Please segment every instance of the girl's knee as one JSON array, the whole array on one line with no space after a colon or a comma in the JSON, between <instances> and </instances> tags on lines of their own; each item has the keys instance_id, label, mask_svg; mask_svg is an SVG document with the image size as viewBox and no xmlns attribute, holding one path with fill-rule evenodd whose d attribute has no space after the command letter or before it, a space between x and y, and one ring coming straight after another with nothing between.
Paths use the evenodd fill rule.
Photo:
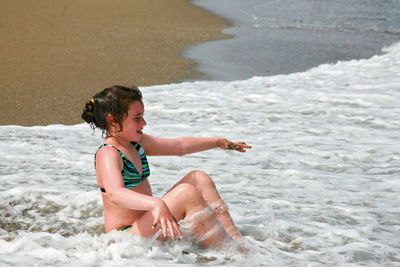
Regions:
<instances>
[{"instance_id":1,"label":"girl's knee","mask_svg":"<svg viewBox=\"0 0 400 267\"><path fill-rule=\"evenodd\" d=\"M203 171L199 170L194 170L189 173L190 176L195 182L196 187L199 188L204 187L209 188L210 186L214 187L215 185L211 178L208 174Z\"/></svg>"},{"instance_id":2,"label":"girl's knee","mask_svg":"<svg viewBox=\"0 0 400 267\"><path fill-rule=\"evenodd\" d=\"M187 174L193 177L204 176L208 176L208 174L201 170L193 170L191 171Z\"/></svg>"}]
</instances>

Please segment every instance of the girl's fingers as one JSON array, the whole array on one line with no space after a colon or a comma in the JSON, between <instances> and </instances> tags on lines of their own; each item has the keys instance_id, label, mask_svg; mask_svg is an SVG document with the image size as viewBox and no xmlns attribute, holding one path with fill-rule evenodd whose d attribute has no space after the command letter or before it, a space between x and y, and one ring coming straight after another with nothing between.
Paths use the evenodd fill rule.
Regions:
<instances>
[{"instance_id":1,"label":"girl's fingers","mask_svg":"<svg viewBox=\"0 0 400 267\"><path fill-rule=\"evenodd\" d=\"M160 220L161 224L161 226L163 233L165 239L167 236L167 227L166 223L164 219L162 219Z\"/></svg>"},{"instance_id":2,"label":"girl's fingers","mask_svg":"<svg viewBox=\"0 0 400 267\"><path fill-rule=\"evenodd\" d=\"M154 230L157 226L158 216L155 216L152 226L152 227Z\"/></svg>"},{"instance_id":3,"label":"girl's fingers","mask_svg":"<svg viewBox=\"0 0 400 267\"><path fill-rule=\"evenodd\" d=\"M167 238L168 236L168 231L170 234L172 239L175 241L177 240L177 236L181 239L183 239L183 235L181 231L180 232L180 227L175 218L173 216L172 220L170 220L160 219L161 227L164 237Z\"/></svg>"},{"instance_id":4,"label":"girl's fingers","mask_svg":"<svg viewBox=\"0 0 400 267\"><path fill-rule=\"evenodd\" d=\"M241 142L239 143L243 146L241 147L247 148L251 148L251 146L246 144L245 142Z\"/></svg>"},{"instance_id":5,"label":"girl's fingers","mask_svg":"<svg viewBox=\"0 0 400 267\"><path fill-rule=\"evenodd\" d=\"M180 239L183 239L183 235L181 231L180 232L180 227L178 223L175 223L174 225L176 233L177 233Z\"/></svg>"},{"instance_id":6,"label":"girl's fingers","mask_svg":"<svg viewBox=\"0 0 400 267\"><path fill-rule=\"evenodd\" d=\"M174 241L176 240L176 236L175 231L172 225L171 221L169 221L167 222L169 231L170 231L171 237Z\"/></svg>"},{"instance_id":7,"label":"girl's fingers","mask_svg":"<svg viewBox=\"0 0 400 267\"><path fill-rule=\"evenodd\" d=\"M239 142L234 144L237 145L233 148L236 150L241 152L245 152L247 148L248 149L252 148L252 147L243 142Z\"/></svg>"}]
</instances>

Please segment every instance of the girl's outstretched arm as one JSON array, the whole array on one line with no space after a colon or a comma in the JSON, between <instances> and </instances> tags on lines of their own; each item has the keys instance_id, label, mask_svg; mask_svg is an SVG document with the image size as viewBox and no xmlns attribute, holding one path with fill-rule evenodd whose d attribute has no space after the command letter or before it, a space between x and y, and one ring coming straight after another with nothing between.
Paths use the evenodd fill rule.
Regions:
<instances>
[{"instance_id":1,"label":"girl's outstretched arm","mask_svg":"<svg viewBox=\"0 0 400 267\"><path fill-rule=\"evenodd\" d=\"M159 138L145 134L141 137L140 143L143 147L147 155L152 155L156 156L165 155L173 155L180 156L184 155L203 151L213 149L218 147L225 150L234 150L244 152L252 147L243 142L232 142L227 139L223 138L211 137L191 137L169 138Z\"/></svg>"}]
</instances>

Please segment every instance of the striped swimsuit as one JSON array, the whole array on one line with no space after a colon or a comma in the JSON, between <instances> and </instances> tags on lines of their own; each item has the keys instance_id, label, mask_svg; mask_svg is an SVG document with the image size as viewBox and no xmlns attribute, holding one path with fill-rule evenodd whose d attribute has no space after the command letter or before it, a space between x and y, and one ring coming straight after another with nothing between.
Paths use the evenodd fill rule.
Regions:
<instances>
[{"instance_id":1,"label":"striped swimsuit","mask_svg":"<svg viewBox=\"0 0 400 267\"><path fill-rule=\"evenodd\" d=\"M97 151L103 147L108 146L112 147L118 151L122 158L123 162L123 168L121 172L122 177L124 182L125 188L132 189L139 185L142 181L150 175L150 169L148 163L147 158L143 149L137 142L132 142L132 144L138 152L141 159L142 169L142 176L126 155L123 154L120 150L113 146L109 144L103 144L99 147ZM106 192L104 188L100 188L101 192ZM94 161L95 165L96 165L96 160ZM96 158L96 154L95 157Z\"/></svg>"}]
</instances>

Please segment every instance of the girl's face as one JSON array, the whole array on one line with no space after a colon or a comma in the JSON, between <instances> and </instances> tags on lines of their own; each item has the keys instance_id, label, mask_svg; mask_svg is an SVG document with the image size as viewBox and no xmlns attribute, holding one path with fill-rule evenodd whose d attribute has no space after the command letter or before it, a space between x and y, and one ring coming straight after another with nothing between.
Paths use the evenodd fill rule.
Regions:
<instances>
[{"instance_id":1,"label":"girl's face","mask_svg":"<svg viewBox=\"0 0 400 267\"><path fill-rule=\"evenodd\" d=\"M128 114L125 118L122 123L123 128L121 132L117 132L117 136L126 140L127 141L131 141L138 142L143 134L142 130L147 123L144 119L144 104L140 101L136 101L131 103L128 110Z\"/></svg>"}]
</instances>

